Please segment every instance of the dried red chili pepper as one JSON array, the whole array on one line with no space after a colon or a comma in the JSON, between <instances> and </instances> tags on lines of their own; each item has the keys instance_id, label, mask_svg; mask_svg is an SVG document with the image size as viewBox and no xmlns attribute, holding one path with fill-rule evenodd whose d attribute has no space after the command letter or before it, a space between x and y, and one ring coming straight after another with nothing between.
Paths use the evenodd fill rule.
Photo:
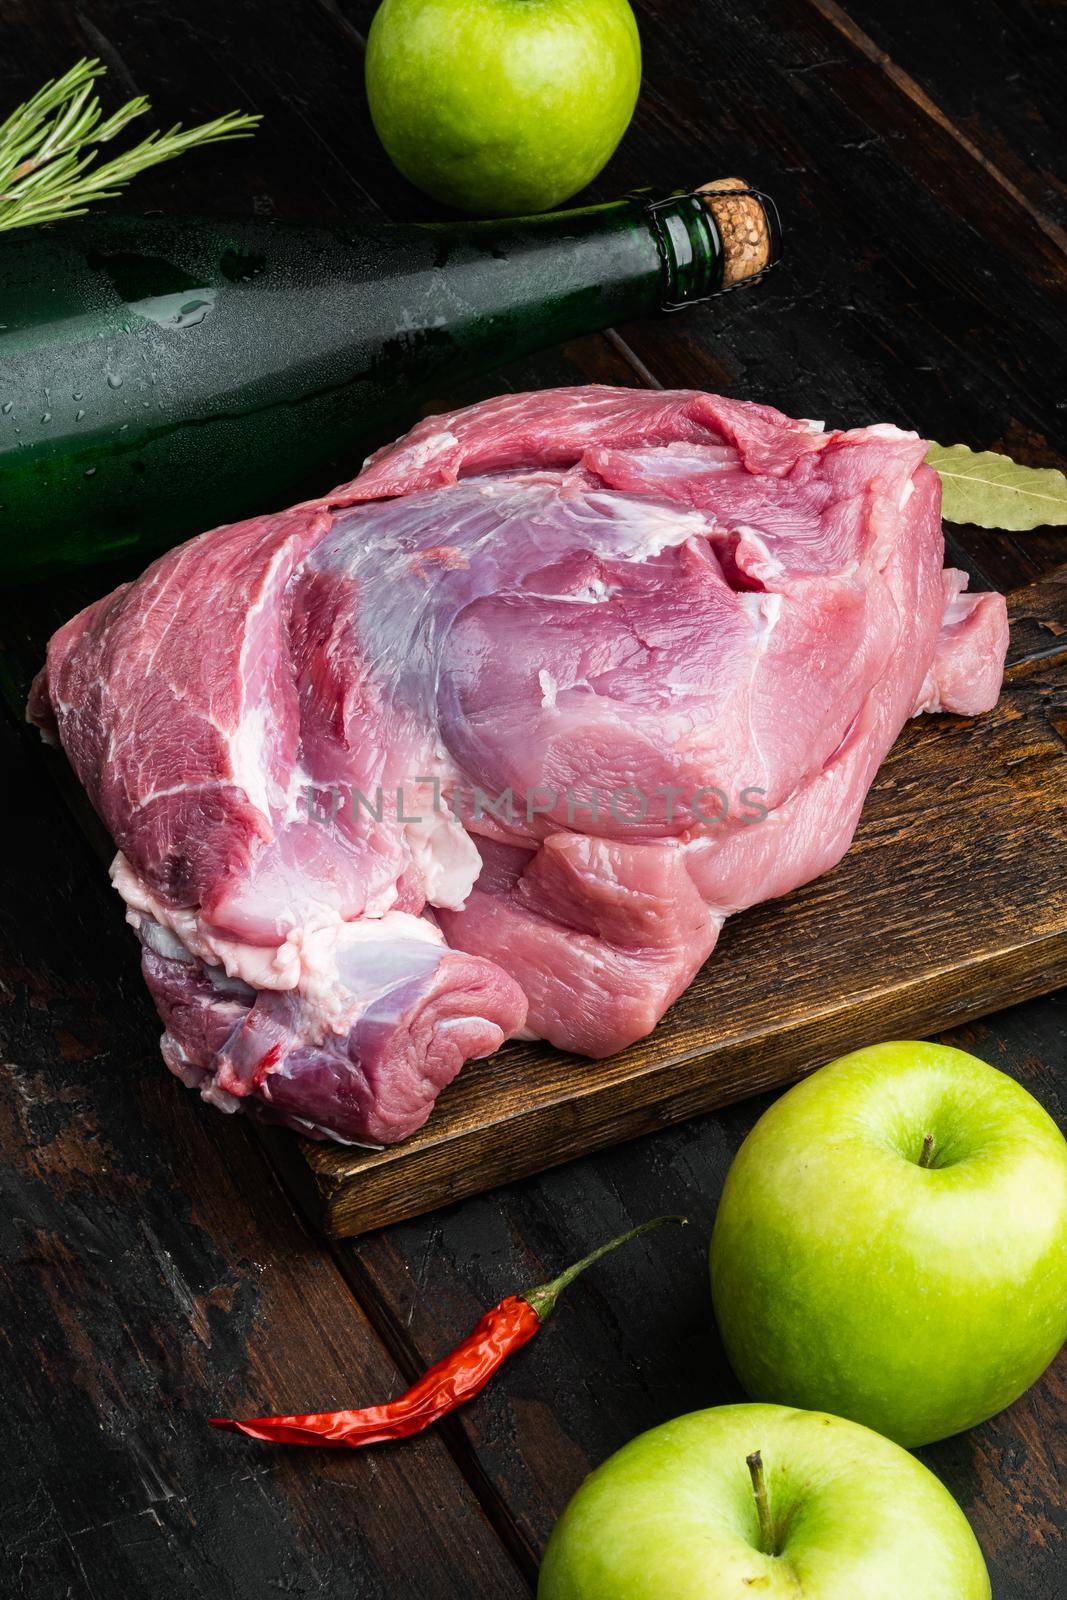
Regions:
<instances>
[{"instance_id":1,"label":"dried red chili pepper","mask_svg":"<svg viewBox=\"0 0 1067 1600\"><path fill-rule=\"evenodd\" d=\"M606 1254L648 1230L670 1221L685 1222L686 1218L665 1216L647 1221L599 1247L548 1283L505 1298L483 1316L469 1336L450 1354L428 1370L411 1388L391 1402L367 1408L303 1415L265 1417L246 1420L209 1419L212 1426L269 1442L354 1448L417 1433L479 1393L504 1361L533 1337L551 1313L561 1292L583 1271Z\"/></svg>"}]
</instances>

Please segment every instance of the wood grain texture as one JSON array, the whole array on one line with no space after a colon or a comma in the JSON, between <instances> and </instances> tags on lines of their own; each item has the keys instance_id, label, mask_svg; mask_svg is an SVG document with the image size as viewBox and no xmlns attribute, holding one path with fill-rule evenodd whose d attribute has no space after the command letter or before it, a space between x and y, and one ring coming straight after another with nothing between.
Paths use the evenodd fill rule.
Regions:
<instances>
[{"instance_id":1,"label":"wood grain texture","mask_svg":"<svg viewBox=\"0 0 1067 1600\"><path fill-rule=\"evenodd\" d=\"M986 437L1023 448L1026 427L1053 460L1057 441L1043 438L1062 391L1060 350L1046 347L1036 330L1061 326L1065 265L1061 252L1009 194L990 188L981 164L813 6L800 0L705 4L698 0L637 0L647 74L633 129L593 189L605 198L640 182L701 181L717 170L736 170L778 197L786 224L787 256L782 271L758 289L730 296L675 318L624 329L627 342L660 382L717 387L841 424L893 418L942 440L951 431L975 444ZM395 179L381 191L380 201L394 215L426 215L428 201ZM374 9L373 0L339 0L348 16L365 28Z\"/></svg>"},{"instance_id":2,"label":"wood grain texture","mask_svg":"<svg viewBox=\"0 0 1067 1600\"><path fill-rule=\"evenodd\" d=\"M306 1141L302 1147L320 1188L325 1230L339 1236L385 1225L765 1089L783 1085L833 1055L882 1038L920 1036L1067 983L1067 743L1056 726L1067 705L1067 567L1058 576L1012 598L1013 649L1000 706L983 719L925 718L906 728L871 790L852 850L834 872L781 900L730 919L709 962L650 1037L607 1061L595 1062L517 1040L486 1061L470 1063L440 1098L425 1128L404 1143L377 1153Z\"/></svg>"},{"instance_id":3,"label":"wood grain texture","mask_svg":"<svg viewBox=\"0 0 1067 1600\"><path fill-rule=\"evenodd\" d=\"M405 1449L319 1461L291 1452L255 1452L207 1427L206 1418L323 1403L351 1389L384 1397L401 1386L396 1368L332 1261L301 1226L242 1119L209 1118L152 1066L159 1029L97 864L34 759L37 749L0 720L5 889L0 914L0 1366L4 1376L4 1470L0 1477L0 1592L69 1600L105 1600L163 1593L177 1600L257 1600L276 1592L366 1600L402 1593L430 1600L461 1593L491 1600L528 1591L440 1439L428 1434Z\"/></svg>"},{"instance_id":4,"label":"wood grain texture","mask_svg":"<svg viewBox=\"0 0 1067 1600\"><path fill-rule=\"evenodd\" d=\"M891 418L936 438L1013 451L1024 459L1054 464L1067 369L1062 337L1063 260L1051 242L1003 191L990 197L981 167L805 0L637 0L646 64L645 86L633 128L590 194L609 198L638 183L698 182L732 168L777 195L787 224L787 263L768 283L680 316L624 330L631 379L717 388L846 425ZM265 113L257 138L142 175L126 208L159 206L304 218L385 214L400 219L433 216L436 208L395 173L373 134L362 92L361 43L375 0L296 0L285 6L238 0L223 8L208 0L141 0L92 0L74 9L56 5L56 31L41 29L31 0L10 0L4 12L12 44L0 59L0 85L23 86L75 51L99 51L111 63L119 85L151 89L160 121L213 114L239 104ZM989 557L990 576L1005 588L1036 575L1067 551L1061 536L966 535L967 549ZM587 342L591 375L600 365L597 340Z\"/></svg>"},{"instance_id":5,"label":"wood grain texture","mask_svg":"<svg viewBox=\"0 0 1067 1600\"><path fill-rule=\"evenodd\" d=\"M883 70L893 67L907 74L970 141L1024 193L1030 203L1052 221L1067 227L1067 182L1057 155L1067 137L1067 104L1064 99L1062 62L1067 51L1067 10L1055 0L1007 0L981 5L886 6L877 0L851 0L843 9L842 31L861 31L886 58Z\"/></svg>"},{"instance_id":6,"label":"wood grain texture","mask_svg":"<svg viewBox=\"0 0 1067 1600\"><path fill-rule=\"evenodd\" d=\"M115 907L48 794L55 768L3 728L0 761L30 760L15 803L26 848L4 859L19 888L4 926L16 956L3 966L0 1017L13 1059L76 1098L60 1113L20 1107L4 1129L9 1230L20 1238L39 1214L82 1264L89 1286L56 1267L56 1245L4 1244L6 1391L20 1421L0 1487L0 1573L42 1600L298 1594L335 1600L511 1594L513 1579L483 1542L473 1495L531 1586L550 1524L585 1471L636 1432L690 1407L738 1397L711 1325L704 1256L710 1221L730 1158L765 1102L736 1105L333 1249L355 1304L322 1290L324 1251L307 1243L239 1125L197 1105L159 1066L155 1026ZM712 386L841 424L890 418L937 436L1059 465L1065 388L1062 277L1051 239L968 151L961 132L1045 214L1062 225L1062 10L1044 0L935 0L920 9L846 0L846 13L935 103L957 130L942 126L810 0L636 0L645 49L646 82L635 124L593 192L606 199L639 182L695 182L734 169L776 193L787 219L788 265L765 285L675 318L583 341L440 404L510 386L596 381ZM361 47L373 0L78 0L7 0L0 17L0 96L11 102L85 52L110 63L112 95L150 90L162 126L242 106L266 113L257 139L145 173L124 206L302 217L431 216L433 207L395 175L373 136L361 90ZM254 1451L235 1439L209 1449L177 1402L202 1409L223 1396L286 1407L377 1396L392 1370L366 1319L405 1377L436 1357L501 1293L540 1279L627 1223L673 1208L692 1213L690 1230L656 1235L575 1285L551 1325L479 1400L437 1432L449 1455L411 1443L350 1461ZM1064 1591L1067 1372L1059 1366L1003 1416L926 1454L964 1506L990 1561L995 1600L1058 1600ZM1062 1121L1067 1080L1067 1009L1062 998L1031 1003L950 1037L1017 1075ZM1067 534L1008 536L951 529L952 556L985 586L1016 588L1067 559ZM15 705L50 628L112 580L85 575L86 588L0 604L0 669ZM232 1285L232 1306L209 1305L210 1349L193 1341L205 1378L178 1369L191 1327L184 1304L156 1277L138 1229L145 1214L199 1297ZM295 1142L278 1135L270 1155L308 1187ZM259 1342L286 1352L251 1366L244 1337L254 1303ZM177 1493L153 1501L140 1483L157 1466ZM50 1129L61 1114L63 1162L49 1165ZM1067 716L1049 694L1047 720L1067 738ZM109 1362L118 1384L84 1381Z\"/></svg>"},{"instance_id":7,"label":"wood grain texture","mask_svg":"<svg viewBox=\"0 0 1067 1600\"><path fill-rule=\"evenodd\" d=\"M605 1261L570 1290L547 1328L478 1400L455 1418L467 1452L496 1490L534 1569L554 1520L586 1472L640 1431L690 1410L744 1399L726 1361L711 1315L706 1256L712 1221L732 1155L771 1099L762 1097L612 1149L415 1221L341 1245L339 1254L363 1303L388 1336L398 1360L416 1371L470 1327L480 1307L518 1286L542 1281L595 1242L661 1211L690 1216L688 1229L661 1228ZM1067 1529L1062 1490L1067 1460L1067 1352L1018 1403L980 1428L919 1452L965 1508L990 1564L995 1600L1060 1600L1067 1561ZM943 1036L1015 1076L1061 1121L1067 1114L1067 1000L1062 996L1034 1002Z\"/></svg>"}]
</instances>

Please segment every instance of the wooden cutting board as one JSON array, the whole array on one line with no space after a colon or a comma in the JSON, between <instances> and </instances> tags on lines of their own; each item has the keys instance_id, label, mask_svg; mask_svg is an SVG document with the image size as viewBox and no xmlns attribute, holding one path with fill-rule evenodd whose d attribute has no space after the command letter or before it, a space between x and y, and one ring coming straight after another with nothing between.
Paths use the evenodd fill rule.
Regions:
<instances>
[{"instance_id":1,"label":"wooden cutting board","mask_svg":"<svg viewBox=\"0 0 1067 1600\"><path fill-rule=\"evenodd\" d=\"M928 1035L1067 983L1067 569L1009 598L1013 641L999 708L982 718L924 717L908 725L879 772L850 852L834 871L797 892L728 920L712 958L651 1036L609 1060L594 1062L536 1043L512 1043L488 1060L470 1063L440 1098L425 1128L402 1144L377 1152L303 1141L302 1149L326 1231L344 1237L389 1224L795 1079L839 1053L886 1038Z\"/></svg>"}]
</instances>

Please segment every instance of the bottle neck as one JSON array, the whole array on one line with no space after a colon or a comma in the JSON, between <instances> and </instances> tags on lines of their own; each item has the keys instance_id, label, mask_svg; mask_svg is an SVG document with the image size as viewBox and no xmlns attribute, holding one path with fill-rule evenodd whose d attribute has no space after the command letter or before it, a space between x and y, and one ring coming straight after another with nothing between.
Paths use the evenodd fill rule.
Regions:
<instances>
[{"instance_id":1,"label":"bottle neck","mask_svg":"<svg viewBox=\"0 0 1067 1600\"><path fill-rule=\"evenodd\" d=\"M662 282L660 309L673 310L701 301L764 275L780 256L780 224L773 202L744 186L738 179L701 190L658 197L642 190L627 198L642 210L659 252Z\"/></svg>"},{"instance_id":2,"label":"bottle neck","mask_svg":"<svg viewBox=\"0 0 1067 1600\"><path fill-rule=\"evenodd\" d=\"M773 205L757 196L740 180L730 178L704 190L657 196L642 191L617 202L517 219L393 227L376 230L385 249L397 252L396 273L388 273L377 303L384 313L391 291L405 298L412 271L431 267L434 282L442 275L447 288L452 338L465 345L471 337L499 348L504 339L511 355L519 355L631 318L702 301L764 271L777 254L777 235L771 221Z\"/></svg>"},{"instance_id":3,"label":"bottle neck","mask_svg":"<svg viewBox=\"0 0 1067 1600\"><path fill-rule=\"evenodd\" d=\"M708 207L694 195L679 195L657 198L636 193L629 202L638 207L655 243L660 260L661 281L659 298L661 310L673 310L711 297L723 288L724 256L721 236Z\"/></svg>"}]
</instances>

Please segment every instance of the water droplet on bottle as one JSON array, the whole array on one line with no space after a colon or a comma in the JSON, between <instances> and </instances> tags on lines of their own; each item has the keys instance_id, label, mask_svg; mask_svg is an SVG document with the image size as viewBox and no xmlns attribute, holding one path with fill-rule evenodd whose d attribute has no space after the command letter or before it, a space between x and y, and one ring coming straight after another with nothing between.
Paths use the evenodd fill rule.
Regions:
<instances>
[{"instance_id":1,"label":"water droplet on bottle","mask_svg":"<svg viewBox=\"0 0 1067 1600\"><path fill-rule=\"evenodd\" d=\"M79 421L83 419L85 415L84 409L79 409L76 414L75 420Z\"/></svg>"},{"instance_id":2,"label":"water droplet on bottle","mask_svg":"<svg viewBox=\"0 0 1067 1600\"><path fill-rule=\"evenodd\" d=\"M82 393L77 391L72 391L72 398L75 402L79 402L82 398Z\"/></svg>"},{"instance_id":3,"label":"water droplet on bottle","mask_svg":"<svg viewBox=\"0 0 1067 1600\"><path fill-rule=\"evenodd\" d=\"M44 412L41 417L41 422L42 424L50 422L51 418L51 412Z\"/></svg>"},{"instance_id":4,"label":"water droplet on bottle","mask_svg":"<svg viewBox=\"0 0 1067 1600\"><path fill-rule=\"evenodd\" d=\"M119 389L122 385L122 376L108 372L107 377L108 385L113 389Z\"/></svg>"},{"instance_id":5,"label":"water droplet on bottle","mask_svg":"<svg viewBox=\"0 0 1067 1600\"><path fill-rule=\"evenodd\" d=\"M173 314L172 322L175 327L184 327L195 326L204 321L213 309L214 295L209 298L195 297L184 301Z\"/></svg>"},{"instance_id":6,"label":"water droplet on bottle","mask_svg":"<svg viewBox=\"0 0 1067 1600\"><path fill-rule=\"evenodd\" d=\"M124 422L118 430L121 434L121 432L127 431L129 424Z\"/></svg>"},{"instance_id":7,"label":"water droplet on bottle","mask_svg":"<svg viewBox=\"0 0 1067 1600\"><path fill-rule=\"evenodd\" d=\"M2 411L4 415L9 415L13 408L13 401L9 401L3 404Z\"/></svg>"},{"instance_id":8,"label":"water droplet on bottle","mask_svg":"<svg viewBox=\"0 0 1067 1600\"><path fill-rule=\"evenodd\" d=\"M97 468L91 467L86 469L84 475L87 478L91 477L96 474Z\"/></svg>"}]
</instances>

